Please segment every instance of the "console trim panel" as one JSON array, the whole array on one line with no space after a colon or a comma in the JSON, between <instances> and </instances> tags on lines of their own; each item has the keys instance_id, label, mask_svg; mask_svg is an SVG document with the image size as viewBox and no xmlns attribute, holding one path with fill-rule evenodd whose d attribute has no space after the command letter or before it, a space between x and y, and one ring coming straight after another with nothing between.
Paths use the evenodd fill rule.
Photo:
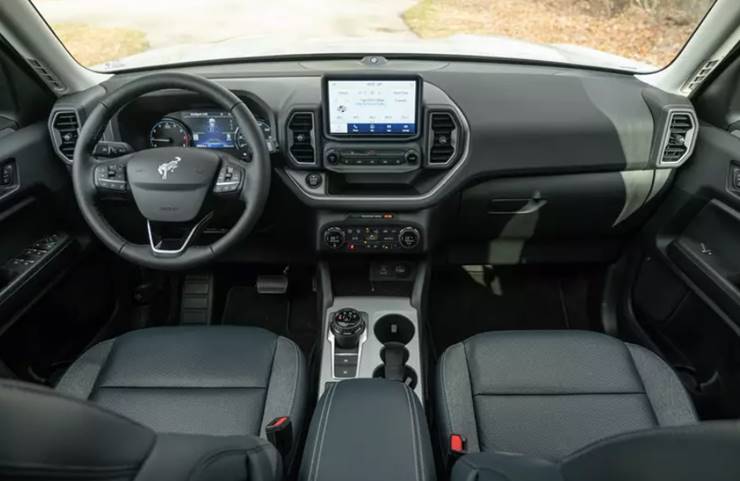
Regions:
<instances>
[{"instance_id":1,"label":"console trim panel","mask_svg":"<svg viewBox=\"0 0 740 481\"><path fill-rule=\"evenodd\" d=\"M374 196L370 195L332 195L327 193L326 188L311 190L308 186L304 185L305 171L285 168L275 169L279 176L283 178L291 189L310 204L315 206L340 207L344 205L354 207L375 207L380 203L389 204L395 206L417 208L428 206L436 201L435 197L439 194L441 189L450 183L453 179L459 175L462 169L469 161L471 133L467 119L457 105L451 104L429 104L425 106L426 111L449 109L453 111L461 123L464 147L457 161L438 183L426 192L416 195Z\"/></svg>"},{"instance_id":2,"label":"console trim panel","mask_svg":"<svg viewBox=\"0 0 740 481\"><path fill-rule=\"evenodd\" d=\"M360 344L362 351L362 355L358 357L357 378L372 378L375 370L382 362L380 355L383 345L376 337L374 333L375 325L379 319L390 314L402 315L410 320L415 329L415 336L405 345L409 352L409 358L406 364L416 372L418 379L416 386L413 390L423 403L423 376L421 359L420 326L418 310L412 305L410 299L403 297L384 297L352 296L350 297L335 297L332 304L325 310L321 337L323 345L321 359L318 396L320 397L326 389L327 383L340 382L348 378L337 378L333 377L334 353L334 344L329 326L334 313L344 308L352 308L368 314L366 329Z\"/></svg>"}]
</instances>

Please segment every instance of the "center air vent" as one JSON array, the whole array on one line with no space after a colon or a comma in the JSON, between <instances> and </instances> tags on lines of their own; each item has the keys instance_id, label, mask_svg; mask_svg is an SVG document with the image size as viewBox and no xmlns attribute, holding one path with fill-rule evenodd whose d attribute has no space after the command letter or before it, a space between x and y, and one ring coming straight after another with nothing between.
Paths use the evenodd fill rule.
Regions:
<instances>
[{"instance_id":1,"label":"center air vent","mask_svg":"<svg viewBox=\"0 0 740 481\"><path fill-rule=\"evenodd\" d=\"M448 167L456 158L458 154L458 147L460 144L460 131L456 117L451 112L431 112L429 117L428 148L428 167Z\"/></svg>"},{"instance_id":2,"label":"center air vent","mask_svg":"<svg viewBox=\"0 0 740 481\"><path fill-rule=\"evenodd\" d=\"M693 151L696 135L697 125L696 118L693 112L689 111L674 111L669 111L667 123L668 123L658 165L661 166L677 166L682 164L690 156Z\"/></svg>"},{"instance_id":3,"label":"center air vent","mask_svg":"<svg viewBox=\"0 0 740 481\"><path fill-rule=\"evenodd\" d=\"M290 157L296 163L302 165L317 165L315 134L315 118L313 112L296 112L291 117L288 123L288 140Z\"/></svg>"},{"instance_id":4,"label":"center air vent","mask_svg":"<svg viewBox=\"0 0 740 481\"><path fill-rule=\"evenodd\" d=\"M79 134L79 127L80 129L78 114L74 111L58 111L53 115L52 126L52 132L55 146L58 154L66 161L72 163L74 152Z\"/></svg>"}]
</instances>

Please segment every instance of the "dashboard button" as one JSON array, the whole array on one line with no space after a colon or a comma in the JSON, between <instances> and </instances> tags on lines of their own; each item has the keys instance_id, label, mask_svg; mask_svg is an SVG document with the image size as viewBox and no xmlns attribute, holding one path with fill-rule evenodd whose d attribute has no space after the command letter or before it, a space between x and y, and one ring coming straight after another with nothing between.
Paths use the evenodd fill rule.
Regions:
<instances>
[{"instance_id":1,"label":"dashboard button","mask_svg":"<svg viewBox=\"0 0 740 481\"><path fill-rule=\"evenodd\" d=\"M412 249L417 247L420 241L420 233L416 228L412 227L404 227L399 233L399 242L401 246L405 249Z\"/></svg>"},{"instance_id":2,"label":"dashboard button","mask_svg":"<svg viewBox=\"0 0 740 481\"><path fill-rule=\"evenodd\" d=\"M315 189L321 186L323 181L321 174L317 173L310 173L306 176L305 181L308 187L312 189Z\"/></svg>"},{"instance_id":3,"label":"dashboard button","mask_svg":"<svg viewBox=\"0 0 740 481\"><path fill-rule=\"evenodd\" d=\"M337 164L339 161L339 157L337 153L333 151L329 151L326 156L327 162L330 164Z\"/></svg>"},{"instance_id":4,"label":"dashboard button","mask_svg":"<svg viewBox=\"0 0 740 481\"><path fill-rule=\"evenodd\" d=\"M324 238L324 242L329 248L334 249L339 249L344 245L345 241L345 235L341 228L337 227L329 227L325 232L323 238Z\"/></svg>"}]
</instances>

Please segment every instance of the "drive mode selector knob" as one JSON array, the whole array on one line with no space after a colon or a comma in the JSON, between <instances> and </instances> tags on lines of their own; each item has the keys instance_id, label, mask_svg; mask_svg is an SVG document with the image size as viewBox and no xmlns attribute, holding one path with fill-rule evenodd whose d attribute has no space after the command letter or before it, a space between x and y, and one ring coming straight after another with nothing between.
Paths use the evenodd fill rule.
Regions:
<instances>
[{"instance_id":1,"label":"drive mode selector knob","mask_svg":"<svg viewBox=\"0 0 740 481\"><path fill-rule=\"evenodd\" d=\"M339 249L344 245L345 241L345 233L341 228L337 227L329 227L324 233L323 239L326 246L332 249Z\"/></svg>"},{"instance_id":2,"label":"drive mode selector knob","mask_svg":"<svg viewBox=\"0 0 740 481\"><path fill-rule=\"evenodd\" d=\"M360 338L365 329L365 322L362 317L361 313L354 309L349 308L345 308L334 313L330 326L331 331L335 338L335 342L338 347L345 349L350 349L356 347L359 343Z\"/></svg>"},{"instance_id":3,"label":"drive mode selector knob","mask_svg":"<svg viewBox=\"0 0 740 481\"><path fill-rule=\"evenodd\" d=\"M419 230L413 227L408 226L400 230L399 235L399 244L405 249L412 249L417 247L420 243L421 237Z\"/></svg>"}]
</instances>

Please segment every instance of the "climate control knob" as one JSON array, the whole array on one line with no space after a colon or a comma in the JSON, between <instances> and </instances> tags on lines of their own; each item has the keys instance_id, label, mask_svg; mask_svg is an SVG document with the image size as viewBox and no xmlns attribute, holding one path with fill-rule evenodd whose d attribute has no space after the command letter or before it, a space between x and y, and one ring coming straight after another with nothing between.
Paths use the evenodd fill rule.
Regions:
<instances>
[{"instance_id":1,"label":"climate control knob","mask_svg":"<svg viewBox=\"0 0 740 481\"><path fill-rule=\"evenodd\" d=\"M421 239L421 235L418 229L409 226L404 228L400 230L398 240L402 248L407 249L412 249L416 248L419 244Z\"/></svg>"},{"instance_id":2,"label":"climate control knob","mask_svg":"<svg viewBox=\"0 0 740 481\"><path fill-rule=\"evenodd\" d=\"M337 227L329 227L324 233L323 238L325 245L331 249L339 249L344 245L345 241L345 233L341 228Z\"/></svg>"}]
</instances>

